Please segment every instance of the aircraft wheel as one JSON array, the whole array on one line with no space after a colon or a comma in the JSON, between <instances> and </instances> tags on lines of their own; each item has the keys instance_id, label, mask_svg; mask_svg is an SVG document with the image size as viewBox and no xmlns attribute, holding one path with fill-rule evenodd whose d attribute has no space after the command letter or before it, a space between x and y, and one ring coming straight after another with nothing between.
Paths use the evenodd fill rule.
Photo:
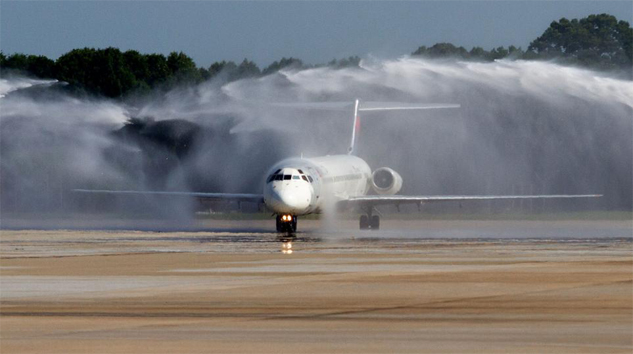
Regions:
<instances>
[{"instance_id":1,"label":"aircraft wheel","mask_svg":"<svg viewBox=\"0 0 633 354\"><path fill-rule=\"evenodd\" d=\"M298 218L295 216L294 216L292 221L290 222L288 226L289 226L289 231L293 233L295 233L297 229L297 224Z\"/></svg>"},{"instance_id":2,"label":"aircraft wheel","mask_svg":"<svg viewBox=\"0 0 633 354\"><path fill-rule=\"evenodd\" d=\"M378 215L373 215L370 220L370 226L372 230L378 230L380 226L380 220Z\"/></svg>"},{"instance_id":3,"label":"aircraft wheel","mask_svg":"<svg viewBox=\"0 0 633 354\"><path fill-rule=\"evenodd\" d=\"M276 218L276 228L277 232L284 233L286 232L290 234L296 232L297 228L297 218L296 216L292 216L292 220L287 221L289 220L284 221L282 217L284 217L282 215L278 215Z\"/></svg>"},{"instance_id":4,"label":"aircraft wheel","mask_svg":"<svg viewBox=\"0 0 633 354\"><path fill-rule=\"evenodd\" d=\"M285 230L285 223L281 220L281 216L277 216L276 219L276 228L277 232L284 232Z\"/></svg>"},{"instance_id":5,"label":"aircraft wheel","mask_svg":"<svg viewBox=\"0 0 633 354\"><path fill-rule=\"evenodd\" d=\"M364 230L369 228L369 219L367 215L361 215L360 218L359 225L361 230Z\"/></svg>"}]
</instances>

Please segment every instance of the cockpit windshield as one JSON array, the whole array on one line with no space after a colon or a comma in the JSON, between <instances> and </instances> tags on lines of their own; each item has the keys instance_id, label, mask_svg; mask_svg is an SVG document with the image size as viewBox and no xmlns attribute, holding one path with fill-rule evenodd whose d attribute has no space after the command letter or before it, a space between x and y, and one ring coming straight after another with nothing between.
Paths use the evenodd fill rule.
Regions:
<instances>
[{"instance_id":1,"label":"cockpit windshield","mask_svg":"<svg viewBox=\"0 0 633 354\"><path fill-rule=\"evenodd\" d=\"M313 183L313 179L310 175L306 175L300 170L296 170L300 172L300 174L298 175L284 174L280 174L281 170L282 169L279 169L273 174L268 177L266 183L271 183L272 181L291 180L303 180L309 183Z\"/></svg>"}]
</instances>

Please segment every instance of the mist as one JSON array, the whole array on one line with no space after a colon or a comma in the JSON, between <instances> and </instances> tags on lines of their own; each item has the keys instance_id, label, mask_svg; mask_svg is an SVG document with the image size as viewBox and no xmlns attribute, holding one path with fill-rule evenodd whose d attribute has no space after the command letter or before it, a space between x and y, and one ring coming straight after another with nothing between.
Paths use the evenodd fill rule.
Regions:
<instances>
[{"instance_id":1,"label":"mist","mask_svg":"<svg viewBox=\"0 0 633 354\"><path fill-rule=\"evenodd\" d=\"M461 104L460 109L371 113L364 114L356 153L374 169L387 165L400 173L404 181L402 194L428 195L449 194L605 194L600 200L584 204L584 209L625 210L632 209L633 165L633 82L589 70L564 66L552 62L500 61L489 63L430 60L406 57L396 60L365 59L359 68L287 70L260 78L227 83L220 77L193 87L178 88L165 93L116 100L74 97L50 82L8 76L0 80L0 195L1 212L37 213L140 211L187 218L199 207L195 201L74 195L70 189L155 190L261 193L267 168L282 158L300 155L309 156L346 153L352 126L352 112L281 107L270 103L284 103L363 100Z\"/></svg>"}]
</instances>

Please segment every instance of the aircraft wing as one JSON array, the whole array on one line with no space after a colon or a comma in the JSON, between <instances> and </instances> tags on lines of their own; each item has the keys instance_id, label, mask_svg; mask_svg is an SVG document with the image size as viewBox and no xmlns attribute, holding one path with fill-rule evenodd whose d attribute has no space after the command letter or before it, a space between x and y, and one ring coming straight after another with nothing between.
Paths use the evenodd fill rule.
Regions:
<instances>
[{"instance_id":1,"label":"aircraft wing","mask_svg":"<svg viewBox=\"0 0 633 354\"><path fill-rule=\"evenodd\" d=\"M518 199L555 199L578 198L592 198L603 196L599 194L587 194L585 195L505 195L501 196L477 195L436 196L413 196L391 195L372 195L352 197L338 202L343 203L348 206L352 206L356 205L363 206L391 205L412 204L420 204L428 202L463 201L507 200Z\"/></svg>"},{"instance_id":2,"label":"aircraft wing","mask_svg":"<svg viewBox=\"0 0 633 354\"><path fill-rule=\"evenodd\" d=\"M359 105L358 112L375 111L411 110L424 110L435 109L460 108L460 104L442 103L417 103L395 102L362 101ZM292 102L264 103L267 105L273 107L312 110L330 110L339 111L354 108L355 102L345 101L324 101L322 102Z\"/></svg>"},{"instance_id":3,"label":"aircraft wing","mask_svg":"<svg viewBox=\"0 0 633 354\"><path fill-rule=\"evenodd\" d=\"M192 192L153 191L142 191L120 190L99 190L77 189L73 189L72 192L83 193L112 194L121 195L147 195L170 196L181 196L205 199L222 200L231 201L246 202L263 203L264 199L262 194L223 193L214 193Z\"/></svg>"}]
</instances>

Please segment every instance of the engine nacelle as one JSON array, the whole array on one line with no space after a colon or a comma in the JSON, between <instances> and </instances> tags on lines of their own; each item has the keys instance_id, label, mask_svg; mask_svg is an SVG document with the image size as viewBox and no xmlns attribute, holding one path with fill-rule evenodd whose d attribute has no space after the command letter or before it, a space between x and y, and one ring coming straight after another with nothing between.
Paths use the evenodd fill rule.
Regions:
<instances>
[{"instance_id":1,"label":"engine nacelle","mask_svg":"<svg viewBox=\"0 0 633 354\"><path fill-rule=\"evenodd\" d=\"M374 171L372 175L372 187L374 191L378 194L383 195L393 195L399 192L402 186L403 181L401 177L397 172L390 168L382 167Z\"/></svg>"}]
</instances>

